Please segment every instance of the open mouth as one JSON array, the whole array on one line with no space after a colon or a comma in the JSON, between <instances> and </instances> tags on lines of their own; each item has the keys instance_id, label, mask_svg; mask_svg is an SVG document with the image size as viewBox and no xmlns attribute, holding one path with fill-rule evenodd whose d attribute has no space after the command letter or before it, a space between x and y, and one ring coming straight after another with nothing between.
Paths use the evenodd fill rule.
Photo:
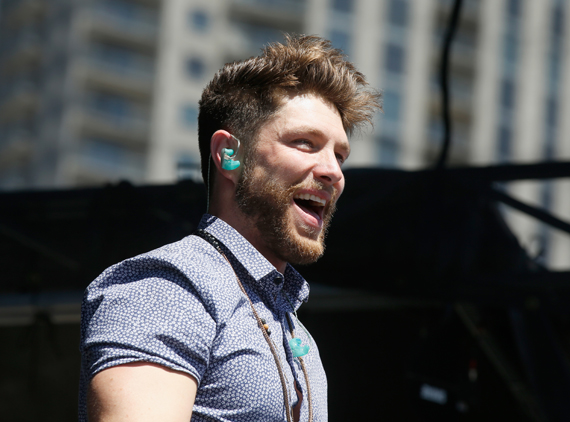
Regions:
<instances>
[{"instance_id":1,"label":"open mouth","mask_svg":"<svg viewBox=\"0 0 570 422\"><path fill-rule=\"evenodd\" d=\"M322 222L324 210L324 206L326 205L326 200L310 194L306 193L301 193L294 195L293 199L297 206L302 209L302 210L316 219L319 225Z\"/></svg>"}]
</instances>

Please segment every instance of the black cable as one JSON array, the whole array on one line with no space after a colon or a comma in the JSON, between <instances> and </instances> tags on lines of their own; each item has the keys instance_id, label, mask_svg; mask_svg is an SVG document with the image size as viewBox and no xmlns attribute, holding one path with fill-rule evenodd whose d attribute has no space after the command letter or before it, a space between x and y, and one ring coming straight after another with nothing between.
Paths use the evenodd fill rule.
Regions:
<instances>
[{"instance_id":1,"label":"black cable","mask_svg":"<svg viewBox=\"0 0 570 422\"><path fill-rule=\"evenodd\" d=\"M451 122L449 100L449 58L452 42L455 35L459 20L462 3L462 0L455 0L446 31L443 47L440 69L440 78L442 98L443 143L436 167L438 169L443 169L448 157L451 140Z\"/></svg>"}]
</instances>

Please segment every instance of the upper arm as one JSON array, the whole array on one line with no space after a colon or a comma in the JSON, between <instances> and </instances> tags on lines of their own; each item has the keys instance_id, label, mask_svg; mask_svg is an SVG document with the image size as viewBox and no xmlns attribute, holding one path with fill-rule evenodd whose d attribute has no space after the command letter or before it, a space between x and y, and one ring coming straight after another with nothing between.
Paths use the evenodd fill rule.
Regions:
<instances>
[{"instance_id":1,"label":"upper arm","mask_svg":"<svg viewBox=\"0 0 570 422\"><path fill-rule=\"evenodd\" d=\"M195 378L185 373L147 362L138 362L116 366L106 369L96 374L89 385L88 396L88 414L90 422L146 421L185 422L190 421L193 406L197 390L197 382Z\"/></svg>"}]
</instances>

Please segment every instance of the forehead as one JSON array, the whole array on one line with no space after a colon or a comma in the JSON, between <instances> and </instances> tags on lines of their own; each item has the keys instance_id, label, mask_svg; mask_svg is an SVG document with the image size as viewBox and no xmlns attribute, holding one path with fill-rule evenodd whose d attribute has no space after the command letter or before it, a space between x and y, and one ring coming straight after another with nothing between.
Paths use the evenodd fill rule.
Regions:
<instances>
[{"instance_id":1,"label":"forehead","mask_svg":"<svg viewBox=\"0 0 570 422\"><path fill-rule=\"evenodd\" d=\"M278 136L287 136L304 135L319 136L343 145L348 149L348 141L346 133L343 126L340 114L333 104L319 96L312 94L299 94L290 96L284 98L281 106L272 119L262 126L260 132L271 132Z\"/></svg>"}]
</instances>

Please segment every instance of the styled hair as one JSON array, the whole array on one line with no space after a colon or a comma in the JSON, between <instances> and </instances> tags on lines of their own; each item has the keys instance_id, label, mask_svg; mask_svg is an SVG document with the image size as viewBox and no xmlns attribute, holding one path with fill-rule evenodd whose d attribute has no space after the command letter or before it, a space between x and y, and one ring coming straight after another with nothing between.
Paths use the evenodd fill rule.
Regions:
<instances>
[{"instance_id":1,"label":"styled hair","mask_svg":"<svg viewBox=\"0 0 570 422\"><path fill-rule=\"evenodd\" d=\"M350 135L356 127L364 123L372 123L372 117L376 109L381 109L379 92L369 87L364 76L349 62L341 51L332 47L330 41L314 36L295 36L285 35L285 43L272 43L264 48L261 55L242 61L226 64L214 77L204 90L199 104L200 108L198 122L202 173L205 183L208 183L207 173L211 138L216 131L221 129L226 130L240 139L246 148L254 143L261 126L277 113L282 105L285 97L292 94L314 94L333 104L339 112L345 131Z\"/></svg>"}]
</instances>

